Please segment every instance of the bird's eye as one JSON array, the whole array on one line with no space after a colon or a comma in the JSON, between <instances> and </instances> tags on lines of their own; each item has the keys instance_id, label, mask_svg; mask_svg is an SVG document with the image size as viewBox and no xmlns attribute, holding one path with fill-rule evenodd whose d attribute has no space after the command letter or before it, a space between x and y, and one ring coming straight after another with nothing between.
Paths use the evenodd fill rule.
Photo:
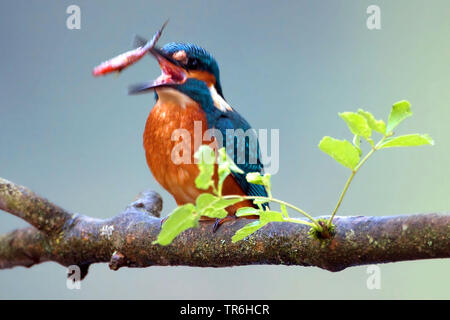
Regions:
<instances>
[{"instance_id":1,"label":"bird's eye","mask_svg":"<svg viewBox=\"0 0 450 320\"><path fill-rule=\"evenodd\" d=\"M189 58L188 62L187 64L188 68L193 69L197 69L199 67L199 63L200 64L198 59L196 58Z\"/></svg>"}]
</instances>

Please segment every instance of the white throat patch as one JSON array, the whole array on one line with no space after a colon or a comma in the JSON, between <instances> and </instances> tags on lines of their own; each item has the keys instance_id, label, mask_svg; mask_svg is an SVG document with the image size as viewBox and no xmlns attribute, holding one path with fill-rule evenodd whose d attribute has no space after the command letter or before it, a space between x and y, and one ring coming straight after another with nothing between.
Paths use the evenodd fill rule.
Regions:
<instances>
[{"instance_id":1,"label":"white throat patch","mask_svg":"<svg viewBox=\"0 0 450 320\"><path fill-rule=\"evenodd\" d=\"M188 105L196 104L196 102L188 96L177 90L172 88L166 87L161 87L156 89L156 91L161 102L162 103L172 103L180 106L184 108Z\"/></svg>"},{"instance_id":2,"label":"white throat patch","mask_svg":"<svg viewBox=\"0 0 450 320\"><path fill-rule=\"evenodd\" d=\"M215 107L220 110L224 112L233 110L229 104L218 94L214 86L215 85L210 85L209 88L212 99Z\"/></svg>"}]
</instances>

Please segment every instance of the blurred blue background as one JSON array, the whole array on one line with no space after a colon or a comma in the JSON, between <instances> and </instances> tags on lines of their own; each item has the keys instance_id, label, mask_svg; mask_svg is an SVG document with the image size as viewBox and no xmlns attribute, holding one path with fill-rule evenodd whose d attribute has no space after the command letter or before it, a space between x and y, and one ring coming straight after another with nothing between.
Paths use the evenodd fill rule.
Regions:
<instances>
[{"instance_id":1,"label":"blurred blue background","mask_svg":"<svg viewBox=\"0 0 450 320\"><path fill-rule=\"evenodd\" d=\"M92 78L91 71L96 64L129 49L134 33L150 37L169 16L170 21L159 43L181 41L197 43L210 51L219 62L225 98L256 128L280 129L280 171L273 178L274 195L317 215L328 214L335 204L349 173L316 148L323 135L352 139L345 124L336 113L364 108L386 119L392 103L404 99L411 101L414 115L400 126L398 133L428 133L437 141L434 147L387 150L376 154L358 174L340 210L340 215L384 215L449 211L450 207L450 151L448 147L450 139L450 72L450 4L447 0L347 1L126 1L18 1L0 2L0 30L2 71L0 75L0 176L26 186L69 210L100 218L109 217L119 212L142 190L150 188L163 194L165 215L175 207L174 201L154 180L146 165L142 143L142 135L147 115L154 103L153 95L127 96L128 84L154 79L161 72L153 59L146 58L117 77ZM381 290L367 290L367 266L354 267L335 274L314 267L256 266L225 268L154 267L145 269L123 269L112 273L105 264L93 265L80 290L67 290L66 269L54 263L46 263L27 269L21 267L0 271L0 298L37 298L254 299L356 298L371 299L450 298L449 259L381 264ZM66 29L67 7L72 3L81 7L81 30ZM371 3L381 7L381 30L368 30L366 9ZM22 220L0 211L0 233L27 225Z\"/></svg>"}]
</instances>

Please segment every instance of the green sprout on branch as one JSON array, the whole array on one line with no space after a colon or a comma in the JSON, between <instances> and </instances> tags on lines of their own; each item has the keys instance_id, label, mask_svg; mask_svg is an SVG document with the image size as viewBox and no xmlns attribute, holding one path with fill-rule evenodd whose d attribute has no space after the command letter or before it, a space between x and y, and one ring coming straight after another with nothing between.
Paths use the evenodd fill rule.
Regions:
<instances>
[{"instance_id":1,"label":"green sprout on branch","mask_svg":"<svg viewBox=\"0 0 450 320\"><path fill-rule=\"evenodd\" d=\"M400 101L393 105L389 116L387 126L383 120L376 120L373 115L369 112L359 109L357 113L351 112L345 112L338 115L346 122L349 129L354 136L353 140L353 144L346 140L338 140L327 136L322 139L319 144L319 148L345 167L351 169L351 174L347 181L328 222L327 225L331 226L332 221L339 208L352 180L363 164L378 150L391 147L398 147L419 146L428 144L433 145L434 143L430 136L423 134L411 134L394 137L393 129L399 125L403 120L413 115L412 114L409 101ZM371 149L361 160L362 152L360 146L361 137L371 145ZM382 135L381 139L376 143L372 140L372 132L375 131Z\"/></svg>"},{"instance_id":2,"label":"green sprout on branch","mask_svg":"<svg viewBox=\"0 0 450 320\"><path fill-rule=\"evenodd\" d=\"M411 116L410 103L406 101L401 101L393 105L387 123L382 120L378 120L369 112L360 109L356 112L345 112L338 114L346 123L353 136L353 141L339 140L325 135L317 147L345 167L350 169L351 173L341 193L337 203L329 219L316 219L308 213L296 206L272 196L271 175L267 173L263 175L258 172L247 173L246 178L249 183L263 185L268 192L268 197L256 196L222 195L223 184L228 175L235 173L243 173L228 155L224 148L219 149L217 159L214 150L205 145L201 146L195 155L198 162L199 174L195 181L197 188L204 190L212 189L212 193L206 192L197 197L195 205L190 203L177 207L163 224L157 240L153 242L162 245L169 245L175 237L187 229L197 227L201 217L205 217L222 219L227 216L226 208L244 200L252 200L256 207L240 208L236 213L237 217L256 216L260 217L237 231L232 238L232 242L236 242L246 238L270 222L286 222L302 224L310 227L309 236L318 239L331 238L335 232L335 227L332 222L354 177L364 163L377 151L385 148L430 145L435 144L429 135L423 134L411 134L394 137L393 129L397 127L403 120ZM361 138L368 142L371 148L364 157L360 146ZM290 217L288 213L288 208L306 217L308 220ZM280 207L279 211L269 209L265 203L275 203ZM376 144L371 136L374 131L382 136ZM215 184L213 177L216 163L218 170L218 180Z\"/></svg>"}]
</instances>

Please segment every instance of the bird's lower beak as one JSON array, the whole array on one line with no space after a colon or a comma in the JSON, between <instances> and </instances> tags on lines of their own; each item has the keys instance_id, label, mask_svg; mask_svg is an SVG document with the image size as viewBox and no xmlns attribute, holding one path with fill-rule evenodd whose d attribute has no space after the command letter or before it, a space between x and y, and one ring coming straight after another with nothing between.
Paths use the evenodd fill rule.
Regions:
<instances>
[{"instance_id":1,"label":"bird's lower beak","mask_svg":"<svg viewBox=\"0 0 450 320\"><path fill-rule=\"evenodd\" d=\"M186 70L175 60L171 57L167 55L158 48L155 47L149 50L149 51L157 60L160 66L162 72L160 76L156 79L150 82L134 85L129 88L129 94L133 94L142 93L146 91L152 90L159 87L175 85L183 84L187 80Z\"/></svg>"}]
</instances>

